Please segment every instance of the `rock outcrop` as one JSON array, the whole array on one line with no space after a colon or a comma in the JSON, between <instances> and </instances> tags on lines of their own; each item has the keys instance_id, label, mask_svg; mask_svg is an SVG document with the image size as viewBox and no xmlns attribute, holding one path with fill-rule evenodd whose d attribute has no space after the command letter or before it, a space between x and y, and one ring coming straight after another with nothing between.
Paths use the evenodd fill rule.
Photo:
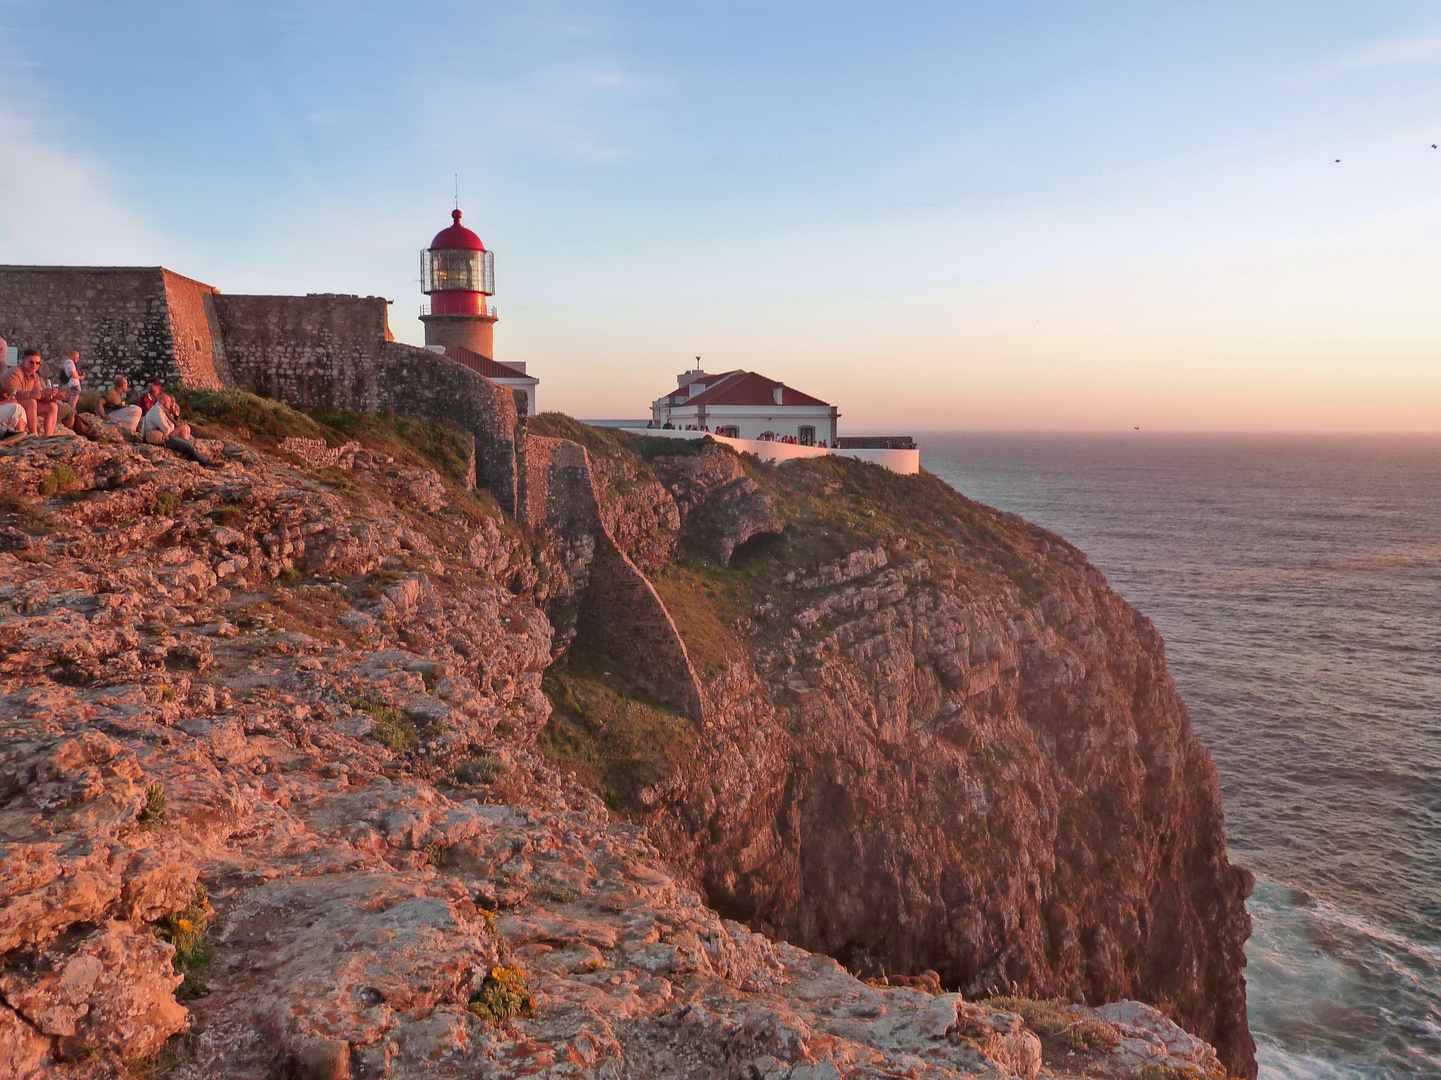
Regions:
<instances>
[{"instance_id":1,"label":"rock outcrop","mask_svg":"<svg viewBox=\"0 0 1441 1080\"><path fill-rule=\"evenodd\" d=\"M0 1075L121 1078L140 1066L173 1078L475 1076L951 1077L1132 1076L1153 1065L1214 1075L1216 1054L1170 1021L1212 1035L1191 998L1154 993L1145 980L1169 935L1182 988L1214 980L1213 1015L1231 1015L1221 960L1239 932L1209 762L1186 730L1153 635L1070 549L1049 538L1069 576L1052 601L1016 589L978 608L939 597L973 572L960 554L943 590L915 550L871 540L773 588L751 563L734 571L759 590L747 616L716 621L734 652L715 665L713 636L691 634L706 680L696 773L678 776L652 804L617 807L554 768L536 748L551 711L541 681L564 645L547 616L582 601L596 546L579 531L526 530L401 448L366 437L318 470L231 434L205 447L224 464L210 471L158 448L55 438L0 449L0 1033ZM723 506L745 505L736 543L798 527L772 477L715 464L666 469L617 453L597 495L629 564L654 572L660 597L676 589L675 535L712 558ZM1156 1000L1072 1011L1048 1027L1025 1010L972 999L1011 981L1023 992ZM1002 541L1035 543L1035 530L995 519ZM1093 831L1120 822L1135 833L1092 848ZM670 493L686 468L700 475L689 502ZM1074 924L1047 921L1069 895ZM682 635L697 616L672 604ZM976 533L975 560L997 536Z\"/></svg>"},{"instance_id":2,"label":"rock outcrop","mask_svg":"<svg viewBox=\"0 0 1441 1080\"><path fill-rule=\"evenodd\" d=\"M656 788L657 799L630 810L720 911L869 975L936 969L944 983L974 995L1007 991L1095 1002L1141 996L1217 1046L1236 1075L1255 1073L1242 974L1251 876L1228 862L1218 776L1165 669L1164 644L1150 623L1115 594L1080 552L1060 538L964 498L932 477L904 478L834 459L783 468L748 465L720 446L650 460L681 511L682 565L656 578L707 681L710 708L693 769ZM735 547L723 538L771 537L738 572L726 571Z\"/></svg>"}]
</instances>

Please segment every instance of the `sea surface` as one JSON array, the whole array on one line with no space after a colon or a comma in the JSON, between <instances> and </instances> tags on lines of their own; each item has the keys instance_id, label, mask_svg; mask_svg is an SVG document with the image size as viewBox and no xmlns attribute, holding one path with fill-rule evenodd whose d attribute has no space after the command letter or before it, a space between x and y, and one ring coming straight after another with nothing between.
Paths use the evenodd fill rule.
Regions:
<instances>
[{"instance_id":1,"label":"sea surface","mask_svg":"<svg viewBox=\"0 0 1441 1080\"><path fill-rule=\"evenodd\" d=\"M1247 972L1250 1019L1265 1080L1441 1079L1441 436L1178 435L1128 432L1084 435L921 434L922 464L967 495L1053 530L1083 549L1119 592L1153 620L1167 641L1169 667L1221 772L1231 857L1257 874Z\"/></svg>"}]
</instances>

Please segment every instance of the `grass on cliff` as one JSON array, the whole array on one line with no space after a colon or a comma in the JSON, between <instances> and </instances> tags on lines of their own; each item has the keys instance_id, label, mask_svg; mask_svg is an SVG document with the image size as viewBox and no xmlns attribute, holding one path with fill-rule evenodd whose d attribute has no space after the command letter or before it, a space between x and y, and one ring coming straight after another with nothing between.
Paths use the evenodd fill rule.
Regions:
<instances>
[{"instance_id":1,"label":"grass on cliff","mask_svg":"<svg viewBox=\"0 0 1441 1080\"><path fill-rule=\"evenodd\" d=\"M369 715L375 721L369 735L396 755L403 755L415 749L419 742L419 734L413 722L406 717L400 709L371 699L359 698L350 701L352 707Z\"/></svg>"},{"instance_id":2,"label":"grass on cliff","mask_svg":"<svg viewBox=\"0 0 1441 1080\"><path fill-rule=\"evenodd\" d=\"M526 420L527 433L548 437L566 439L579 443L594 454L613 455L622 448L613 430L585 424L565 414L556 412L544 412Z\"/></svg>"},{"instance_id":3,"label":"grass on cliff","mask_svg":"<svg viewBox=\"0 0 1441 1080\"><path fill-rule=\"evenodd\" d=\"M1088 1052L1107 1053L1116 1047L1121 1040L1120 1032L1111 1024L1099 1018L1073 1015L1069 1004L1059 999L1042 1000L1014 997L994 997L984 1003L990 1007L1019 1014L1028 1027L1044 1040L1053 1040L1068 1052Z\"/></svg>"},{"instance_id":4,"label":"grass on cliff","mask_svg":"<svg viewBox=\"0 0 1441 1080\"><path fill-rule=\"evenodd\" d=\"M340 441L334 432L311 417L279 402L239 390L206 390L181 388L173 393L186 416L226 427L238 437L246 441L257 441L276 446L289 436L324 440L329 445L338 445Z\"/></svg>"},{"instance_id":5,"label":"grass on cliff","mask_svg":"<svg viewBox=\"0 0 1441 1080\"><path fill-rule=\"evenodd\" d=\"M565 414L557 412L545 412L527 420L527 432L549 437L568 439L584 446L592 453L604 456L632 455L644 462L663 455L679 456L699 454L706 451L707 443L699 434L695 439L683 440L636 435L623 429L599 427L585 424Z\"/></svg>"},{"instance_id":6,"label":"grass on cliff","mask_svg":"<svg viewBox=\"0 0 1441 1080\"><path fill-rule=\"evenodd\" d=\"M727 574L725 569L712 565L674 564L653 575L651 580L677 627L693 663L702 677L723 674L733 662L745 660L748 652L747 642L734 623L748 614L747 589L738 575Z\"/></svg>"},{"instance_id":7,"label":"grass on cliff","mask_svg":"<svg viewBox=\"0 0 1441 1080\"><path fill-rule=\"evenodd\" d=\"M473 440L471 436L454 426L438 422L420 421L393 414L371 415L347 409L323 416L323 423L345 437L375 448L383 447L387 452L402 459L417 455L446 479L463 486L467 479Z\"/></svg>"},{"instance_id":8,"label":"grass on cliff","mask_svg":"<svg viewBox=\"0 0 1441 1080\"><path fill-rule=\"evenodd\" d=\"M554 710L536 743L543 756L564 773L574 771L579 781L601 794L613 809L637 807L641 790L685 769L692 760L696 743L695 727L689 720L644 697L608 668L602 659L578 653L547 672L541 685Z\"/></svg>"},{"instance_id":9,"label":"grass on cliff","mask_svg":"<svg viewBox=\"0 0 1441 1080\"><path fill-rule=\"evenodd\" d=\"M201 436L234 438L277 450L288 436L322 440L332 448L352 440L367 449L387 453L403 464L433 468L463 504L474 503L474 509L494 518L503 517L489 492L467 492L464 486L468 477L472 437L457 427L441 422L419 421L389 413L374 416L346 409L317 418L280 403L242 390L180 390L175 393L187 417L199 423Z\"/></svg>"}]
</instances>

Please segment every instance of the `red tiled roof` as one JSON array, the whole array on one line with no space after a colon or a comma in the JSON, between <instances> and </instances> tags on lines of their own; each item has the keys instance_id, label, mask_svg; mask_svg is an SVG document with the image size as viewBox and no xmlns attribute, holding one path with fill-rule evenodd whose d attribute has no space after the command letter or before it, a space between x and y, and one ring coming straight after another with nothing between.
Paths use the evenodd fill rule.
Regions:
<instances>
[{"instance_id":1,"label":"red tiled roof","mask_svg":"<svg viewBox=\"0 0 1441 1080\"><path fill-rule=\"evenodd\" d=\"M467 367L485 377L493 380L502 379L524 379L529 377L524 373L462 346L454 346L444 351L446 357Z\"/></svg>"},{"instance_id":2,"label":"red tiled roof","mask_svg":"<svg viewBox=\"0 0 1441 1080\"><path fill-rule=\"evenodd\" d=\"M756 373L738 370L727 374L695 396L674 404L681 406L760 406L765 405L830 407L828 403ZM775 396L776 388L781 388L781 400L777 402Z\"/></svg>"},{"instance_id":3,"label":"red tiled roof","mask_svg":"<svg viewBox=\"0 0 1441 1080\"><path fill-rule=\"evenodd\" d=\"M667 403L673 406L684 404L688 401L689 387L697 383L707 389L712 388L720 382L745 373L739 369L717 375L701 375L672 391L666 397Z\"/></svg>"}]
</instances>

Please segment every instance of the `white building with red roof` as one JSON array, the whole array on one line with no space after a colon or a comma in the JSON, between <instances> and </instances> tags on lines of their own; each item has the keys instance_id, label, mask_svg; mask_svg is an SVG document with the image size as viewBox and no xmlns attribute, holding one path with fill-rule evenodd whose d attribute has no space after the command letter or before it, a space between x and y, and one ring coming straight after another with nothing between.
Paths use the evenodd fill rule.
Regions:
<instances>
[{"instance_id":1,"label":"white building with red roof","mask_svg":"<svg viewBox=\"0 0 1441 1080\"><path fill-rule=\"evenodd\" d=\"M793 438L800 445L836 446L838 411L837 407L754 372L736 369L716 376L695 368L678 376L678 388L652 403L652 423L655 428L706 430L721 436L750 440Z\"/></svg>"}]
</instances>

